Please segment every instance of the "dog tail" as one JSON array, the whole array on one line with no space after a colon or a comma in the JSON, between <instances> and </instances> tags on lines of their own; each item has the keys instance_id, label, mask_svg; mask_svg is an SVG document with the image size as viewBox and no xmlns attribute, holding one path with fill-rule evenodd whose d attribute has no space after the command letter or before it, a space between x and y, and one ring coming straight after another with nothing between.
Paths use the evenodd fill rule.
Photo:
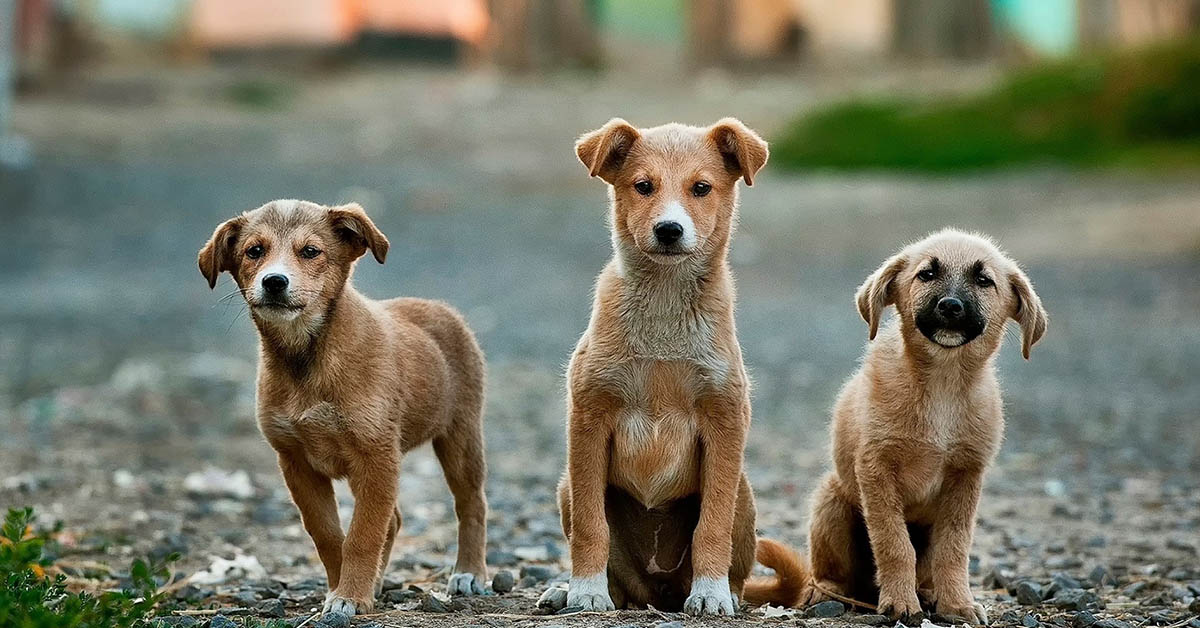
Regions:
<instances>
[{"instance_id":1,"label":"dog tail","mask_svg":"<svg viewBox=\"0 0 1200 628\"><path fill-rule=\"evenodd\" d=\"M787 607L793 607L800 601L800 597L808 583L809 574L805 559L795 551L781 543L770 539L759 538L756 547L756 558L759 563L775 571L774 576L752 578L745 583L743 591L743 598L752 604L759 605L767 603Z\"/></svg>"}]
</instances>

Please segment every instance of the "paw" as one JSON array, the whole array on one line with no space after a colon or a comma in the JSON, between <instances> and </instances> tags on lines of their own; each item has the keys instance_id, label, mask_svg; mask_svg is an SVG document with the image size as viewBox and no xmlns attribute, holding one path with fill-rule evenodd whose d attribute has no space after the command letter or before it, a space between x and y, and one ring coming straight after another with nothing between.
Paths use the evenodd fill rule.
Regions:
<instances>
[{"instance_id":1,"label":"paw","mask_svg":"<svg viewBox=\"0 0 1200 628\"><path fill-rule=\"evenodd\" d=\"M698 577L693 580L691 592L684 604L684 612L695 616L714 615L733 616L738 606L729 588L727 577L719 579L703 577Z\"/></svg>"},{"instance_id":2,"label":"paw","mask_svg":"<svg viewBox=\"0 0 1200 628\"><path fill-rule=\"evenodd\" d=\"M580 607L584 611L610 611L615 610L615 606L610 596L607 577L604 572L596 575L587 577L572 577L567 590L566 606L573 607Z\"/></svg>"},{"instance_id":3,"label":"paw","mask_svg":"<svg viewBox=\"0 0 1200 628\"><path fill-rule=\"evenodd\" d=\"M940 603L936 604L936 610L938 614L946 617L959 617L974 625L988 625L988 618L984 608L980 603L971 601L964 604Z\"/></svg>"},{"instance_id":4,"label":"paw","mask_svg":"<svg viewBox=\"0 0 1200 628\"><path fill-rule=\"evenodd\" d=\"M545 591L538 600L537 607L543 609L547 609L551 611L556 612L566 607L568 595L566 586L553 586Z\"/></svg>"},{"instance_id":5,"label":"paw","mask_svg":"<svg viewBox=\"0 0 1200 628\"><path fill-rule=\"evenodd\" d=\"M886 615L892 620L913 619L924 615L915 589L903 591L881 591L879 597L877 605L879 614Z\"/></svg>"},{"instance_id":6,"label":"paw","mask_svg":"<svg viewBox=\"0 0 1200 628\"><path fill-rule=\"evenodd\" d=\"M450 577L447 589L448 594L452 596L460 595L462 596L483 595L485 591L482 583L482 579L477 577L471 573L454 573Z\"/></svg>"},{"instance_id":7,"label":"paw","mask_svg":"<svg viewBox=\"0 0 1200 628\"><path fill-rule=\"evenodd\" d=\"M335 591L328 594L323 606L322 614L337 612L342 613L349 617L353 617L357 614L365 614L370 612L373 607L373 600L361 598L348 597L340 595Z\"/></svg>"}]
</instances>

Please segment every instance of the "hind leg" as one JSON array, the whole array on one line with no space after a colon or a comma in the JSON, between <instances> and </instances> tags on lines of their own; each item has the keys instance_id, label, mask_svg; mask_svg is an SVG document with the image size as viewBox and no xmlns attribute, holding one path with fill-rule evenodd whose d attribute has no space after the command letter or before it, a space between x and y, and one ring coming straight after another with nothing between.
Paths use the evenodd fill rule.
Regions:
<instances>
[{"instance_id":1,"label":"hind leg","mask_svg":"<svg viewBox=\"0 0 1200 628\"><path fill-rule=\"evenodd\" d=\"M840 485L836 476L831 473L826 475L812 497L809 534L809 550L813 581L817 586L810 586L807 595L801 594L800 606L816 603L829 597L825 592L847 596L853 584L856 567L854 557L854 529L857 516L855 506L842 495Z\"/></svg>"},{"instance_id":2,"label":"hind leg","mask_svg":"<svg viewBox=\"0 0 1200 628\"><path fill-rule=\"evenodd\" d=\"M395 506L381 557L379 572L376 582L375 589L376 598L381 595L383 587L383 581L390 563L390 559L395 540L402 524L402 520L398 507Z\"/></svg>"},{"instance_id":3,"label":"hind leg","mask_svg":"<svg viewBox=\"0 0 1200 628\"><path fill-rule=\"evenodd\" d=\"M478 408L471 408L468 416L460 416L447 432L433 440L433 448L440 462L449 487L453 495L458 526L458 553L456 563L449 582L448 591L451 595L471 595L484 593L486 578L486 528L487 506L484 492L486 472L483 440Z\"/></svg>"},{"instance_id":4,"label":"hind leg","mask_svg":"<svg viewBox=\"0 0 1200 628\"><path fill-rule=\"evenodd\" d=\"M747 478L743 473L739 483L732 539L733 543L729 576L730 588L735 600L741 602L743 586L755 562L756 536L756 509L753 493Z\"/></svg>"}]
</instances>

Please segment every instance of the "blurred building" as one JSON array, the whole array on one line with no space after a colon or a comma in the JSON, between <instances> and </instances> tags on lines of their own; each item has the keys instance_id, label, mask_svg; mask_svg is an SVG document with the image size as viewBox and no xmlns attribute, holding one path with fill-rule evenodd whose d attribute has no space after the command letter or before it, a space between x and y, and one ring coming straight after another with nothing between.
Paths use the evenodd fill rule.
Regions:
<instances>
[{"instance_id":1,"label":"blurred building","mask_svg":"<svg viewBox=\"0 0 1200 628\"><path fill-rule=\"evenodd\" d=\"M1136 45L1193 32L1200 21L1200 0L365 0L16 0L17 47L22 71L28 74L69 58L70 43L81 38L103 42L122 39L165 43L191 52L346 47L369 37L451 42L454 59L492 63L512 70L612 66L665 57L690 66L762 64L899 55L920 58L979 58L993 56L1061 56L1092 48Z\"/></svg>"}]
</instances>

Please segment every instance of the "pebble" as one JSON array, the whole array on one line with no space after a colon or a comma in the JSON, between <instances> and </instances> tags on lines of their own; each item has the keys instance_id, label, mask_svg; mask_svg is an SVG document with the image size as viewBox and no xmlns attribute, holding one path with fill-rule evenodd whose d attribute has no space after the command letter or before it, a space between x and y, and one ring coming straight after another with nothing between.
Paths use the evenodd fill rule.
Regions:
<instances>
[{"instance_id":1,"label":"pebble","mask_svg":"<svg viewBox=\"0 0 1200 628\"><path fill-rule=\"evenodd\" d=\"M1150 584L1146 581L1136 581L1121 589L1122 594L1128 597L1136 597Z\"/></svg>"},{"instance_id":2,"label":"pebble","mask_svg":"<svg viewBox=\"0 0 1200 628\"><path fill-rule=\"evenodd\" d=\"M432 594L426 594L421 601L420 610L425 612L440 613L446 613L450 612L449 607L442 601Z\"/></svg>"},{"instance_id":3,"label":"pebble","mask_svg":"<svg viewBox=\"0 0 1200 628\"><path fill-rule=\"evenodd\" d=\"M1115 584L1115 579L1111 571L1107 566L1098 564L1090 572L1088 579L1097 587Z\"/></svg>"},{"instance_id":4,"label":"pebble","mask_svg":"<svg viewBox=\"0 0 1200 628\"><path fill-rule=\"evenodd\" d=\"M528 566L523 566L520 571L520 576L523 582L525 581L532 580L534 584L550 580L557 572L549 567L538 565L530 565Z\"/></svg>"},{"instance_id":5,"label":"pebble","mask_svg":"<svg viewBox=\"0 0 1200 628\"><path fill-rule=\"evenodd\" d=\"M1071 623L1072 628L1088 628L1095 624L1097 620L1095 616L1090 612L1086 611L1082 611L1073 615Z\"/></svg>"},{"instance_id":6,"label":"pebble","mask_svg":"<svg viewBox=\"0 0 1200 628\"><path fill-rule=\"evenodd\" d=\"M1031 581L1026 580L1019 582L1016 586L1016 598L1018 603L1022 605L1040 605L1043 599L1043 590L1040 585Z\"/></svg>"},{"instance_id":7,"label":"pebble","mask_svg":"<svg viewBox=\"0 0 1200 628\"><path fill-rule=\"evenodd\" d=\"M350 624L350 619L346 614L335 611L326 613L315 623L320 628L348 628Z\"/></svg>"},{"instance_id":8,"label":"pebble","mask_svg":"<svg viewBox=\"0 0 1200 628\"><path fill-rule=\"evenodd\" d=\"M664 621L666 622L661 622L655 625L655 628L683 628L683 623L679 621Z\"/></svg>"},{"instance_id":9,"label":"pebble","mask_svg":"<svg viewBox=\"0 0 1200 628\"><path fill-rule=\"evenodd\" d=\"M500 550L492 550L487 552L486 563L493 566L508 567L516 566L519 562L519 558L514 553Z\"/></svg>"},{"instance_id":10,"label":"pebble","mask_svg":"<svg viewBox=\"0 0 1200 628\"><path fill-rule=\"evenodd\" d=\"M187 616L172 616L157 617L156 621L163 625L175 628L193 628L200 623L195 617Z\"/></svg>"},{"instance_id":11,"label":"pebble","mask_svg":"<svg viewBox=\"0 0 1200 628\"><path fill-rule=\"evenodd\" d=\"M805 612L805 617L826 618L837 617L845 613L845 606L842 602L835 600L826 600L809 607Z\"/></svg>"},{"instance_id":12,"label":"pebble","mask_svg":"<svg viewBox=\"0 0 1200 628\"><path fill-rule=\"evenodd\" d=\"M878 614L866 614L862 615L854 615L848 620L852 623L870 626L882 626L889 625L893 623L888 616Z\"/></svg>"},{"instance_id":13,"label":"pebble","mask_svg":"<svg viewBox=\"0 0 1200 628\"><path fill-rule=\"evenodd\" d=\"M1025 614L1022 618L1020 624L1025 628L1038 628L1041 624L1037 618L1037 617L1031 614Z\"/></svg>"},{"instance_id":14,"label":"pebble","mask_svg":"<svg viewBox=\"0 0 1200 628\"><path fill-rule=\"evenodd\" d=\"M494 575L492 582L492 588L495 593L507 593L512 591L515 583L513 574L507 570L500 570Z\"/></svg>"},{"instance_id":15,"label":"pebble","mask_svg":"<svg viewBox=\"0 0 1200 628\"><path fill-rule=\"evenodd\" d=\"M381 597L384 602L388 604L398 604L417 597L419 594L410 590L398 589L391 589L384 591Z\"/></svg>"},{"instance_id":16,"label":"pebble","mask_svg":"<svg viewBox=\"0 0 1200 628\"><path fill-rule=\"evenodd\" d=\"M404 581L388 576L384 578L382 588L383 591L388 591L396 589L402 589L404 586Z\"/></svg>"},{"instance_id":17,"label":"pebble","mask_svg":"<svg viewBox=\"0 0 1200 628\"><path fill-rule=\"evenodd\" d=\"M283 618L285 615L285 606L282 600L276 599L267 599L257 604L255 607L256 612L260 615L271 618Z\"/></svg>"},{"instance_id":18,"label":"pebble","mask_svg":"<svg viewBox=\"0 0 1200 628\"><path fill-rule=\"evenodd\" d=\"M1096 621L1092 626L1092 628L1132 628L1129 623L1113 618L1107 618Z\"/></svg>"},{"instance_id":19,"label":"pebble","mask_svg":"<svg viewBox=\"0 0 1200 628\"><path fill-rule=\"evenodd\" d=\"M223 615L219 614L210 619L209 628L240 628L237 623Z\"/></svg>"},{"instance_id":20,"label":"pebble","mask_svg":"<svg viewBox=\"0 0 1200 628\"><path fill-rule=\"evenodd\" d=\"M1060 592L1049 602L1060 609L1075 611L1080 611L1099 606L1100 602L1098 597L1093 593L1081 589L1075 588L1073 589L1065 589Z\"/></svg>"},{"instance_id":21,"label":"pebble","mask_svg":"<svg viewBox=\"0 0 1200 628\"><path fill-rule=\"evenodd\" d=\"M1008 589L1011 579L1008 575L1003 572L999 567L993 567L983 576L982 583L983 588L988 589Z\"/></svg>"}]
</instances>

